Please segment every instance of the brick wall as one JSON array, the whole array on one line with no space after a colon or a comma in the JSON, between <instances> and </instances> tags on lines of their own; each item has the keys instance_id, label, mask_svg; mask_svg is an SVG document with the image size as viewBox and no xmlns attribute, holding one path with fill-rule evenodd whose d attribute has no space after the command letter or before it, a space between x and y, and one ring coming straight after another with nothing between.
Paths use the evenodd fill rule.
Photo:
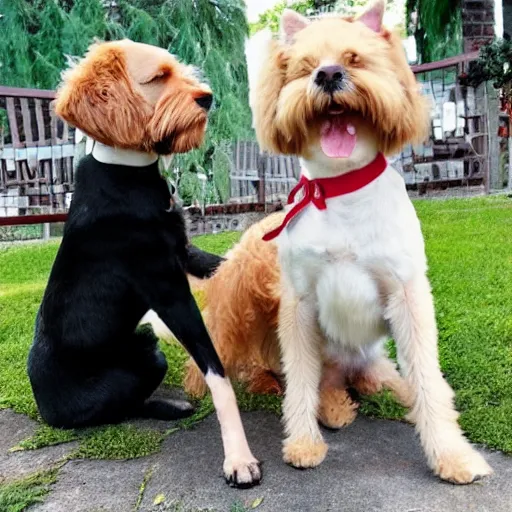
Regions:
<instances>
[{"instance_id":1,"label":"brick wall","mask_svg":"<svg viewBox=\"0 0 512 512\"><path fill-rule=\"evenodd\" d=\"M464 52L469 52L477 50L483 45L489 43L494 37L494 0L462 0L462 18L464 45Z\"/></svg>"},{"instance_id":2,"label":"brick wall","mask_svg":"<svg viewBox=\"0 0 512 512\"><path fill-rule=\"evenodd\" d=\"M204 215L200 208L194 207L189 207L184 209L184 213L188 234L190 237L203 234L214 234L226 231L244 231L253 224L257 222L270 213L281 210L283 208L281 204L269 205L256 204L238 204L212 205L205 208Z\"/></svg>"},{"instance_id":3,"label":"brick wall","mask_svg":"<svg viewBox=\"0 0 512 512\"><path fill-rule=\"evenodd\" d=\"M512 38L512 0L503 0L502 4L503 14L503 20L504 36L507 35Z\"/></svg>"}]
</instances>

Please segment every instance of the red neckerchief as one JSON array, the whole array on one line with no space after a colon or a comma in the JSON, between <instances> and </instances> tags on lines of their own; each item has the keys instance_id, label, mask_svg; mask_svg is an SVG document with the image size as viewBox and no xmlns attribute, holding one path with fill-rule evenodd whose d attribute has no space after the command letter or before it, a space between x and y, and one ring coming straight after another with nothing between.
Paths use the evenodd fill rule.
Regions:
<instances>
[{"instance_id":1,"label":"red neckerchief","mask_svg":"<svg viewBox=\"0 0 512 512\"><path fill-rule=\"evenodd\" d=\"M298 183L291 192L288 198L288 204L292 204L297 193L303 189L304 196L287 214L281 225L263 236L263 241L269 241L275 238L282 232L289 222L311 202L320 210L326 209L326 199L336 197L354 192L364 187L369 184L381 175L387 167L387 163L386 159L382 153L378 153L374 161L367 165L359 169L337 176L330 178L321 178L310 180L302 175Z\"/></svg>"}]
</instances>

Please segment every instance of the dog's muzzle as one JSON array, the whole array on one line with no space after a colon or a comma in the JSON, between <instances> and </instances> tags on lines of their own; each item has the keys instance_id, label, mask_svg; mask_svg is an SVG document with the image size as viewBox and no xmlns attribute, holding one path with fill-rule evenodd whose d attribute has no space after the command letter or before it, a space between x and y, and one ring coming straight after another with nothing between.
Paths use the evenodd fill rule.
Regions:
<instances>
[{"instance_id":1,"label":"dog's muzzle","mask_svg":"<svg viewBox=\"0 0 512 512\"><path fill-rule=\"evenodd\" d=\"M195 102L202 108L206 111L208 111L211 109L213 102L213 95L211 94L207 93L195 99Z\"/></svg>"},{"instance_id":2,"label":"dog's muzzle","mask_svg":"<svg viewBox=\"0 0 512 512\"><path fill-rule=\"evenodd\" d=\"M323 89L323 91L329 94L332 94L337 91L343 90L347 76L344 68L339 65L329 65L327 66L323 66L317 69L314 76L314 81L317 86Z\"/></svg>"}]
</instances>

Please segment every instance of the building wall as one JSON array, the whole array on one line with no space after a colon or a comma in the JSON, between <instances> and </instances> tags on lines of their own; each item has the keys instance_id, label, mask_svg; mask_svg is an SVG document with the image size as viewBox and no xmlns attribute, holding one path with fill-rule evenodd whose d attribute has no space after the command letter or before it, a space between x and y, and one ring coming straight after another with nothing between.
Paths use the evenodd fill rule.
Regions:
<instances>
[{"instance_id":1,"label":"building wall","mask_svg":"<svg viewBox=\"0 0 512 512\"><path fill-rule=\"evenodd\" d=\"M503 20L503 33L504 37L512 38L512 0L503 0L502 4Z\"/></svg>"},{"instance_id":2,"label":"building wall","mask_svg":"<svg viewBox=\"0 0 512 512\"><path fill-rule=\"evenodd\" d=\"M464 47L464 52L471 52L477 50L483 45L489 43L493 39L495 34L494 19L494 0L462 0L462 16ZM504 0L508 3L512 4L512 0Z\"/></svg>"}]
</instances>

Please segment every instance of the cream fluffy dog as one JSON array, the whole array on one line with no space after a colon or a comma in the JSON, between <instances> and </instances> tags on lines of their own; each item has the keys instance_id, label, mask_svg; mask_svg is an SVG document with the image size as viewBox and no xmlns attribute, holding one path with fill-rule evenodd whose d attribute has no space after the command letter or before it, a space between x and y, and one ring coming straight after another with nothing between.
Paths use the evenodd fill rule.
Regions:
<instances>
[{"instance_id":1,"label":"cream fluffy dog","mask_svg":"<svg viewBox=\"0 0 512 512\"><path fill-rule=\"evenodd\" d=\"M246 384L248 392L279 395L282 391L283 371L281 364L278 337L278 316L280 300L280 272L277 253L277 245L274 241L266 242L261 239L265 233L279 226L285 217L283 211L268 216L248 229L243 235L240 241L226 256L227 260L221 264L213 277L202 283L207 306L203 312L206 324L223 365L229 376ZM373 394L385 388L390 389L399 402L406 406L410 404L409 392L405 383L398 373L394 364L383 354L375 364L363 371L342 372L335 360L326 358L324 353L323 378L320 384L320 400L317 419L325 426L335 430L349 424L356 418L357 404L346 389L350 387L362 394ZM184 383L186 391L191 395L201 397L207 392L207 386L199 367L190 359ZM163 325L158 332L164 337L170 336Z\"/></svg>"},{"instance_id":2,"label":"cream fluffy dog","mask_svg":"<svg viewBox=\"0 0 512 512\"><path fill-rule=\"evenodd\" d=\"M416 426L430 468L443 479L463 485L492 472L489 466L462 435L453 403L453 392L443 377L438 363L437 334L432 295L426 274L427 264L419 222L400 175L387 164L383 154L394 154L405 144L423 139L428 121L427 109L405 58L400 39L382 27L384 1L378 1L357 19L330 18L312 22L289 10L283 14L281 41L273 40L270 35L258 35L259 58L250 63L251 102L258 139L262 148L278 153L300 155L303 175L283 225L266 236L277 240L281 277L279 339L286 384L283 412L286 435L283 451L285 461L299 468L319 465L328 453L317 422L323 351L338 362L337 372L369 372L382 355L383 343L391 335L396 341L400 369L412 393L413 404L409 416Z\"/></svg>"}]
</instances>

